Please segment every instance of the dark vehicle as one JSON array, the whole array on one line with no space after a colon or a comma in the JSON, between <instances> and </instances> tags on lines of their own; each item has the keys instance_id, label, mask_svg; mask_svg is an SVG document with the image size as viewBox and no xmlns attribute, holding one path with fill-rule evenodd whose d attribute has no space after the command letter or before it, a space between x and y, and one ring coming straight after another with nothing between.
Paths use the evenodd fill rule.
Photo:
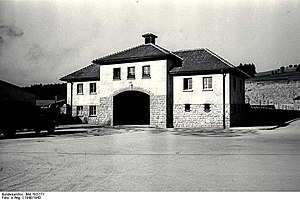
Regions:
<instances>
[{"instance_id":1,"label":"dark vehicle","mask_svg":"<svg viewBox=\"0 0 300 200\"><path fill-rule=\"evenodd\" d=\"M53 112L51 109L43 109L29 104L12 102L4 103L6 104L1 104L0 107L1 108L0 133L3 133L5 137L10 138L14 137L18 129L19 130L33 130L37 133L41 133L42 130L46 130L50 134L54 133L55 129L55 122Z\"/></svg>"}]
</instances>

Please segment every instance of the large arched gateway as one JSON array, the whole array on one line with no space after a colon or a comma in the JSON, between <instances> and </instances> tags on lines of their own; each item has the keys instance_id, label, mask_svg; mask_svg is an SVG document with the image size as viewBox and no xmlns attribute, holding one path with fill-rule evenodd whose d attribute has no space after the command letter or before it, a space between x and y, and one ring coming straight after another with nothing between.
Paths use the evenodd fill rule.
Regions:
<instances>
[{"instance_id":1,"label":"large arched gateway","mask_svg":"<svg viewBox=\"0 0 300 200\"><path fill-rule=\"evenodd\" d=\"M150 96L147 94L142 92L136 91L125 91L114 96L113 99L113 124L116 125L149 125L150 123Z\"/></svg>"}]
</instances>

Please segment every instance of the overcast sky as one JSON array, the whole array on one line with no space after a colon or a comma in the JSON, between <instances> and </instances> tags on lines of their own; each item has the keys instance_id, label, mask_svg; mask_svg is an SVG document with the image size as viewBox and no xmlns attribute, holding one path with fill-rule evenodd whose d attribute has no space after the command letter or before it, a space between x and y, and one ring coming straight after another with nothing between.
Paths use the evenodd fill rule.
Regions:
<instances>
[{"instance_id":1,"label":"overcast sky","mask_svg":"<svg viewBox=\"0 0 300 200\"><path fill-rule=\"evenodd\" d=\"M132 47L143 43L142 33L152 32L158 36L157 44L171 51L182 49L208 48L236 66L240 63L255 63L258 72L278 68L283 65L300 64L300 0L200 0L89 0L72 0L16 1L0 1L0 79L22 86L40 83L60 83L59 78L90 64L92 60L117 51Z\"/></svg>"}]
</instances>

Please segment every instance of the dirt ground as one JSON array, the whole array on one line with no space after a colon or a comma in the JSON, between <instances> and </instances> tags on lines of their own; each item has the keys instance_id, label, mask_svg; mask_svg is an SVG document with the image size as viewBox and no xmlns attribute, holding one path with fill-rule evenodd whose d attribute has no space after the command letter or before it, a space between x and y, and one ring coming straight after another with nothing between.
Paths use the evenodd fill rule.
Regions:
<instances>
[{"instance_id":1,"label":"dirt ground","mask_svg":"<svg viewBox=\"0 0 300 200\"><path fill-rule=\"evenodd\" d=\"M15 139L6 139L1 135L0 140L0 191L7 191L144 191L300 191L300 119L284 127L275 128L271 130L245 129L212 130L194 129L163 129L142 127L82 128L60 128L55 134L42 137L30 132L20 132Z\"/></svg>"}]
</instances>

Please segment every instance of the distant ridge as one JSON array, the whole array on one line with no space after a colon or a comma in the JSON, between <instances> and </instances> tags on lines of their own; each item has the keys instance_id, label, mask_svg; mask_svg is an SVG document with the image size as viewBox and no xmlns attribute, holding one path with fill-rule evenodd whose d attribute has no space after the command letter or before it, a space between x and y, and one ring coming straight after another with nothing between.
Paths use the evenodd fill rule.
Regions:
<instances>
[{"instance_id":1,"label":"distant ridge","mask_svg":"<svg viewBox=\"0 0 300 200\"><path fill-rule=\"evenodd\" d=\"M296 65L290 65L287 67L285 67L283 66L277 69L267 71L258 73L252 78L246 80L247 82L256 81L285 81L283 80L290 81L299 81L300 79L300 64Z\"/></svg>"}]
</instances>

